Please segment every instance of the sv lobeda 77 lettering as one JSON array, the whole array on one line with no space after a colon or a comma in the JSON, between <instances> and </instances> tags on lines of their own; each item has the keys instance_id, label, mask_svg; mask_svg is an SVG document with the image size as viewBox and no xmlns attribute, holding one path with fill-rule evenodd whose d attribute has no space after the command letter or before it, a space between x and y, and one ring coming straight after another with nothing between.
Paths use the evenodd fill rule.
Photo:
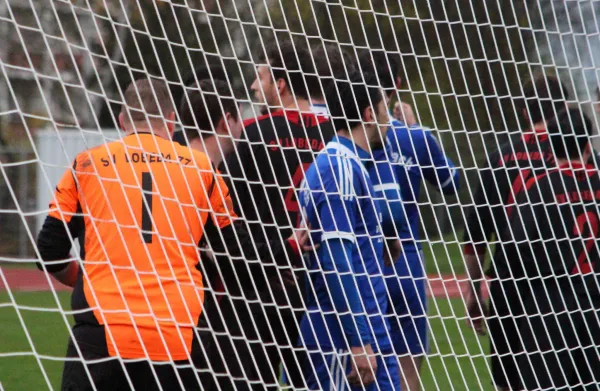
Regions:
<instances>
[{"instance_id":1,"label":"sv lobeda 77 lettering","mask_svg":"<svg viewBox=\"0 0 600 391\"><path fill-rule=\"evenodd\" d=\"M128 163L163 163L161 162L172 163L179 162L184 165L191 163L191 159L184 157L180 156L176 156L176 160L171 158L171 154L151 154L143 152L134 152L134 153L122 155L123 162ZM100 160L103 166L105 167L109 166L111 162L116 164L118 160L119 160L115 154L101 158Z\"/></svg>"}]
</instances>

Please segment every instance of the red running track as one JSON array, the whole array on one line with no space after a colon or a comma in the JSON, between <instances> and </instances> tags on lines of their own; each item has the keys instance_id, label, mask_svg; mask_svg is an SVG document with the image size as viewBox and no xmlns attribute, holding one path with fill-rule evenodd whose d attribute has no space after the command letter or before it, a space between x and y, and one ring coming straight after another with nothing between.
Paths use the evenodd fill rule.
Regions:
<instances>
[{"instance_id":1,"label":"red running track","mask_svg":"<svg viewBox=\"0 0 600 391\"><path fill-rule=\"evenodd\" d=\"M36 269L4 268L0 267L0 291L5 291L8 289L13 292L49 291L51 287L45 274ZM466 283L465 276L451 276L429 275L429 295L438 298L460 298L466 290ZM70 291L71 289L50 278L52 281L52 288L58 291ZM488 292L483 292L486 296Z\"/></svg>"}]
</instances>

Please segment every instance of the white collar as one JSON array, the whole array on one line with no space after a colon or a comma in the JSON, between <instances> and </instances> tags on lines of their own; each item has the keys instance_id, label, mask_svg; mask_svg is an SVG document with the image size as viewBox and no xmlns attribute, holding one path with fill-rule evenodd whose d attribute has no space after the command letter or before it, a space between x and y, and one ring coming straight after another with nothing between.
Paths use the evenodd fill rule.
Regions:
<instances>
[{"instance_id":1,"label":"white collar","mask_svg":"<svg viewBox=\"0 0 600 391\"><path fill-rule=\"evenodd\" d=\"M315 105L311 105L311 112L314 114L324 116L329 116L328 108L325 106Z\"/></svg>"}]
</instances>

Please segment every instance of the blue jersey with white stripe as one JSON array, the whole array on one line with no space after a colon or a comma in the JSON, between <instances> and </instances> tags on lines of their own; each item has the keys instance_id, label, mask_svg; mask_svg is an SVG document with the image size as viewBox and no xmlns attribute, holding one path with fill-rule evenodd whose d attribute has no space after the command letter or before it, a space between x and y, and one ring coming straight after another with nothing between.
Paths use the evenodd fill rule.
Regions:
<instances>
[{"instance_id":1,"label":"blue jersey with white stripe","mask_svg":"<svg viewBox=\"0 0 600 391\"><path fill-rule=\"evenodd\" d=\"M359 294L362 307L362 313L366 315L374 346L380 350L390 349L389 330L388 324L383 315L387 310L387 296L385 284L382 274L383 264L383 240L380 228L380 214L377 204L373 201L374 190L367 171L360 159L370 159L369 153L359 148L350 139L339 137L326 145L306 173L299 199L305 220L311 226L313 242L317 244L335 238L352 241L351 271ZM323 261L326 257L323 252L328 251L326 246L322 246L313 253L306 257L309 277L311 283L307 290L307 312L301 323L301 337L305 346L316 346L328 349L348 349L342 326L331 299L324 272Z\"/></svg>"},{"instance_id":2,"label":"blue jersey with white stripe","mask_svg":"<svg viewBox=\"0 0 600 391\"><path fill-rule=\"evenodd\" d=\"M403 243L404 252L416 251L421 249L419 230L420 222L418 203L421 182L423 178L436 187L445 194L454 194L458 191L460 176L452 161L446 157L437 140L429 131L417 126L409 127L400 121L393 120L387 135L390 152L390 159L398 180L407 223L403 225L399 236Z\"/></svg>"},{"instance_id":3,"label":"blue jersey with white stripe","mask_svg":"<svg viewBox=\"0 0 600 391\"><path fill-rule=\"evenodd\" d=\"M367 164L369 174L372 181L376 196L376 199L382 213L382 224L384 236L387 238L397 237L399 232L407 229L406 224L406 218L398 178L391 160L393 153L391 146L388 140L384 146L372 149L372 157L373 161Z\"/></svg>"}]
</instances>

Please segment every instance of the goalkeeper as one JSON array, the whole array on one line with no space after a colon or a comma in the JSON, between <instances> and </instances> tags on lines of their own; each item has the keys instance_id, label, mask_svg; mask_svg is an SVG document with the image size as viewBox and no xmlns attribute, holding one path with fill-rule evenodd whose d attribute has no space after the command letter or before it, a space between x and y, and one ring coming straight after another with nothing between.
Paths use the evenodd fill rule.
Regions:
<instances>
[{"instance_id":1,"label":"goalkeeper","mask_svg":"<svg viewBox=\"0 0 600 391\"><path fill-rule=\"evenodd\" d=\"M532 293L523 297L525 316L519 322L519 332L527 354L519 356L518 365L524 383L520 389L533 390L545 389L564 390L597 390L600 383L600 325L598 319L600 311L600 287L597 273L600 266L600 220L598 206L600 199L600 179L598 171L587 162L592 154L589 138L593 125L579 109L563 110L548 126L549 140L556 160L557 168L529 178L516 200L518 212L512 214L510 225L505 228L514 234L514 241L504 245L507 258L518 259L527 282L525 289Z\"/></svg>"},{"instance_id":2,"label":"goalkeeper","mask_svg":"<svg viewBox=\"0 0 600 391\"><path fill-rule=\"evenodd\" d=\"M372 139L387 131L389 119L382 91L376 87L366 87L377 85L375 75L365 73L364 78L355 74L350 81L340 82L328 92L327 103L339 134L328 144L309 169L299 197L306 221L312 226L313 241L321 246L308 260L309 285L306 311L301 324L301 344L309 351L309 360L304 363L303 370L309 390L332 390L363 389L400 390L400 384L397 360L393 353L388 333L389 324L383 316L388 306L385 283L380 271L383 266L383 240L380 230L379 209L373 201L374 190L363 161L370 159L369 148Z\"/></svg>"},{"instance_id":3,"label":"goalkeeper","mask_svg":"<svg viewBox=\"0 0 600 391\"><path fill-rule=\"evenodd\" d=\"M419 374L423 355L427 352L428 338L426 279L422 249L419 240L420 218L418 205L419 191L423 178L446 195L453 195L458 191L460 176L452 161L447 158L434 136L417 124L409 104L403 104L405 122L393 119L386 138L379 140L372 153L376 164L371 170L371 175L378 198L387 199L388 205L383 204L382 211L384 215L384 233L386 237L399 236L403 254L391 265L385 268L387 289L390 296L390 312L391 337L395 352L398 356L403 377L403 389L419 390ZM363 51L359 56L360 72L375 72L379 83L386 92L386 97L389 102L400 87L401 80L399 59L382 51Z\"/></svg>"},{"instance_id":4,"label":"goalkeeper","mask_svg":"<svg viewBox=\"0 0 600 391\"><path fill-rule=\"evenodd\" d=\"M194 332L203 308L203 277L198 268L198 242L210 232L205 229L211 211L215 235L208 241L218 244L221 237L228 253L238 258L255 259L255 247L265 262L271 262L271 252L277 261L284 258L298 259L298 245L305 240L301 234L282 245L278 241L269 245L251 242L243 230L237 229L227 188L221 178L214 172L206 155L170 141L174 128L175 115L169 90L161 81L138 80L127 88L119 121L126 134L123 139L78 154L71 169L66 171L56 189L50 212L38 236L37 247L43 262L38 266L65 284L74 288L72 299L75 321L66 357L76 359L65 362L61 389L91 389L110 390L130 386L136 389L200 389L196 371L190 363L202 366L201 348ZM68 259L73 237L80 240L82 264Z\"/></svg>"}]
</instances>

